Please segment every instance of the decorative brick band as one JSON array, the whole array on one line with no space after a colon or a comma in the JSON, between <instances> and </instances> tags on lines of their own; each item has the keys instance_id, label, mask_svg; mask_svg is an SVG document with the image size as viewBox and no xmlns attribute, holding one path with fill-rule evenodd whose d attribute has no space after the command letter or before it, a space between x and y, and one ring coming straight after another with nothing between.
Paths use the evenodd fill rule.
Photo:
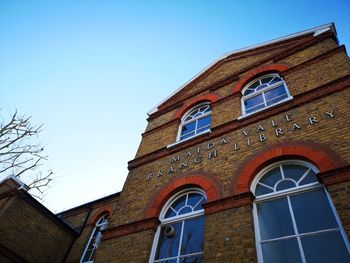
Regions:
<instances>
[{"instance_id":1,"label":"decorative brick band","mask_svg":"<svg viewBox=\"0 0 350 263\"><path fill-rule=\"evenodd\" d=\"M235 86L232 91L232 93L236 93L241 92L245 85L254 78L263 73L274 72L278 72L280 73L288 69L289 67L288 65L282 64L269 64L271 65L266 65L262 66L250 71L244 75L244 77L240 79L240 80Z\"/></svg>"},{"instance_id":2,"label":"decorative brick band","mask_svg":"<svg viewBox=\"0 0 350 263\"><path fill-rule=\"evenodd\" d=\"M350 165L347 165L336 169L324 172L317 175L321 183L322 183L327 186L343 182L350 181Z\"/></svg>"},{"instance_id":3,"label":"decorative brick band","mask_svg":"<svg viewBox=\"0 0 350 263\"><path fill-rule=\"evenodd\" d=\"M296 142L288 142L276 144L269 147L265 150L263 150L246 159L245 161L232 179L231 184L231 189L232 193L237 194L243 193L249 191L251 183L259 171L265 166L271 163L284 158L297 158L306 160L311 162L318 167L321 173L338 168L345 165L339 156L325 145L316 143L309 141L298 141Z\"/></svg>"},{"instance_id":4,"label":"decorative brick band","mask_svg":"<svg viewBox=\"0 0 350 263\"><path fill-rule=\"evenodd\" d=\"M148 230L151 230L156 231L157 227L160 223L160 221L156 218L149 218L123 225L108 229L106 229L103 233L103 240L106 240L114 238L128 235Z\"/></svg>"},{"instance_id":5,"label":"decorative brick band","mask_svg":"<svg viewBox=\"0 0 350 263\"><path fill-rule=\"evenodd\" d=\"M149 204L144 213L144 218L148 218L159 217L160 212L166 201L178 191L188 187L198 187L204 190L207 196L207 201L213 201L218 199L223 196L223 189L221 183L217 177L207 172L201 171L190 171L176 177L163 187L157 192L153 195Z\"/></svg>"},{"instance_id":6,"label":"decorative brick band","mask_svg":"<svg viewBox=\"0 0 350 263\"><path fill-rule=\"evenodd\" d=\"M253 194L249 191L249 192L242 193L228 197L203 204L204 210L205 208L205 213L206 215L215 213L234 208L238 208L238 207L250 205L251 206L254 200L254 198Z\"/></svg>"},{"instance_id":7,"label":"decorative brick band","mask_svg":"<svg viewBox=\"0 0 350 263\"><path fill-rule=\"evenodd\" d=\"M201 102L209 101L210 102L214 102L218 100L219 98L220 97L216 94L212 93L204 95L195 98L183 105L176 113L176 118L180 119L186 112L197 104Z\"/></svg>"}]
</instances>

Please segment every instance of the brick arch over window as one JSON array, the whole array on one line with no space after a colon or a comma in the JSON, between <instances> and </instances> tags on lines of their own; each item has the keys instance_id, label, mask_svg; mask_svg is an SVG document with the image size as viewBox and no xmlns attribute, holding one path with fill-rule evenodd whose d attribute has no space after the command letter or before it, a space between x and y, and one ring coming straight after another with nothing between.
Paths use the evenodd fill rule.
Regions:
<instances>
[{"instance_id":1,"label":"brick arch over window","mask_svg":"<svg viewBox=\"0 0 350 263\"><path fill-rule=\"evenodd\" d=\"M212 102L214 102L218 100L219 98L219 96L213 93L208 94L204 95L195 98L184 104L176 113L176 118L181 119L184 114L190 109L198 104L198 103L207 101Z\"/></svg>"},{"instance_id":2,"label":"brick arch over window","mask_svg":"<svg viewBox=\"0 0 350 263\"><path fill-rule=\"evenodd\" d=\"M108 217L110 217L112 213L112 207L103 207L102 209L98 209L101 211L99 211L94 215L92 215L88 221L87 225L95 225L98 220L105 214L108 214Z\"/></svg>"},{"instance_id":3,"label":"brick arch over window","mask_svg":"<svg viewBox=\"0 0 350 263\"><path fill-rule=\"evenodd\" d=\"M238 170L231 182L231 194L238 194L248 192L252 181L259 171L265 166L278 160L290 158L296 158L308 161L317 166L321 173L327 171L343 166L345 163L339 156L325 145L311 142L292 142L290 143L283 143L274 145L253 155L244 162Z\"/></svg>"},{"instance_id":4,"label":"brick arch over window","mask_svg":"<svg viewBox=\"0 0 350 263\"><path fill-rule=\"evenodd\" d=\"M219 199L223 197L223 190L222 185L218 178L212 174L207 172L201 171L190 171L176 177L157 192L153 195L149 204L145 211L144 218L151 218L158 217L161 210L167 200L177 192L188 187L198 187L202 189L206 193L207 197L207 201L214 201Z\"/></svg>"},{"instance_id":5,"label":"brick arch over window","mask_svg":"<svg viewBox=\"0 0 350 263\"><path fill-rule=\"evenodd\" d=\"M269 64L271 65L266 65L255 69L251 71L244 75L242 79L240 79L238 83L234 87L232 92L235 93L241 92L245 85L252 80L263 73L276 72L280 73L288 69L289 67L288 65L282 64Z\"/></svg>"}]
</instances>

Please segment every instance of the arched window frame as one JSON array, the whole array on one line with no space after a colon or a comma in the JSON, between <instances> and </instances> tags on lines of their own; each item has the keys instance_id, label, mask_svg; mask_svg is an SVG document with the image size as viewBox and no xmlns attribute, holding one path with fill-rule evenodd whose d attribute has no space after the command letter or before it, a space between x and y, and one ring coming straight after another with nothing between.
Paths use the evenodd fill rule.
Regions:
<instances>
[{"instance_id":1,"label":"arched window frame","mask_svg":"<svg viewBox=\"0 0 350 263\"><path fill-rule=\"evenodd\" d=\"M172 204L186 194L188 195L192 193L202 194L204 202L207 200L207 196L203 190L199 188L187 188L178 192L167 201L160 212L159 219L161 223L158 227L155 236L152 247L151 255L150 256L149 263L155 263L164 261L164 259L155 259L158 247L160 240L160 236L162 228L168 225L185 221L197 218L204 217L204 208L180 215L174 216L167 218L165 218L166 213ZM200 252L186 255L186 256L191 255L195 256L198 255L203 255L203 251ZM179 253L176 257L176 262L180 262L181 257ZM180 239L182 243L182 237L184 229L182 227ZM181 246L179 244L179 249ZM204 228L203 231L204 234ZM179 251L180 254L180 248Z\"/></svg>"},{"instance_id":2,"label":"arched window frame","mask_svg":"<svg viewBox=\"0 0 350 263\"><path fill-rule=\"evenodd\" d=\"M286 83L282 77L279 74L275 73L268 73L270 74L265 74L255 78L247 84L245 86L242 90L241 95L242 93L241 102L241 107L243 116L248 116L250 115L269 108L282 103L289 100L293 99L293 98L290 93ZM267 100L266 102L265 94L269 91L274 89L280 86L281 84L283 85L286 95L286 97L270 105L267 105ZM246 92L254 83L268 77L277 77L281 79L281 80L266 87L249 94L245 95ZM264 106L263 107L258 109L251 112L247 112L245 105L245 101L262 94L263 94L262 99L263 97L263 102ZM274 99L276 98L275 96Z\"/></svg>"},{"instance_id":3,"label":"arched window frame","mask_svg":"<svg viewBox=\"0 0 350 263\"><path fill-rule=\"evenodd\" d=\"M204 102L199 104L198 104L193 107L184 114L184 115L181 119L181 125L180 123L176 141L178 142L183 141L189 140L195 137L205 133L210 132L211 127L212 123L211 119L210 123L206 129L199 131L202 127L198 128L198 121L212 115L212 109L210 103L211 102ZM194 122L196 126L194 130L194 134L188 137L184 138L181 137L183 137L182 133L185 126L190 124ZM191 114L200 108L205 106L209 106L209 111L204 113L199 116L196 117L189 120L186 120Z\"/></svg>"},{"instance_id":4,"label":"arched window frame","mask_svg":"<svg viewBox=\"0 0 350 263\"><path fill-rule=\"evenodd\" d=\"M93 231L92 231L81 258L80 263L83 263L94 262L90 259L92 259L94 253L100 244L102 238L102 234L101 231L103 231L106 227L108 223L108 219L109 215L108 213L104 213L98 220L95 224ZM89 248L91 245L92 244L92 248Z\"/></svg>"},{"instance_id":5,"label":"arched window frame","mask_svg":"<svg viewBox=\"0 0 350 263\"><path fill-rule=\"evenodd\" d=\"M262 169L257 175L252 182L250 190L254 194L255 198L253 205L253 209L254 227L255 232L256 246L258 258L258 263L264 263L263 258L261 234L259 223L258 212L257 205L261 203L284 197L305 193L317 190L323 190L326 196L328 203L335 218L338 228L343 240L348 253L350 253L350 244L347 237L346 233L343 227L339 216L333 203L330 195L324 185L323 185L317 181L300 186L298 186L291 188L257 196L255 194L256 188L260 180L270 171L282 165L291 165L295 164L304 166L308 168L316 174L319 172L318 168L312 164L304 161L298 160L286 160L274 163ZM301 249L301 256L303 263L307 262L306 261L305 256L303 250ZM296 238L299 238L303 235L313 235L309 233L296 234ZM316 234L325 231L334 231L331 229L315 231ZM292 219L294 229L296 226L295 219ZM289 200L289 209L292 209L291 205ZM300 250L300 242L298 239L299 248Z\"/></svg>"}]
</instances>

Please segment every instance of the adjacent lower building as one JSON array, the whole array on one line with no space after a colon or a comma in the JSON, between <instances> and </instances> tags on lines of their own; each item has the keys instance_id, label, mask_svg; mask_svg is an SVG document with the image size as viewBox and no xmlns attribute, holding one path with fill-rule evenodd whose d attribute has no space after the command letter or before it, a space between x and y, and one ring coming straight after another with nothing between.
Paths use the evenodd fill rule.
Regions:
<instances>
[{"instance_id":1,"label":"adjacent lower building","mask_svg":"<svg viewBox=\"0 0 350 263\"><path fill-rule=\"evenodd\" d=\"M3 258L37 262L54 262L53 257L61 262L181 263L218 262L258 262L262 263L289 262L319 263L324 262L350 263L350 61L344 46L339 45L334 24L329 24L232 52L220 58L150 111L147 126L135 158L128 163L129 173L122 191L54 215L42 213L46 220L55 221L55 236L49 236L48 244L55 243L59 256L39 253L35 261L16 248L25 237L19 235L17 241L0 234L0 251ZM20 227L28 227L34 237L38 234L35 225L28 222ZM7 213L7 205L0 207L0 221ZM17 184L12 190L12 196L17 196L20 191ZM6 195L2 193L0 202L6 202Z\"/></svg>"}]
</instances>

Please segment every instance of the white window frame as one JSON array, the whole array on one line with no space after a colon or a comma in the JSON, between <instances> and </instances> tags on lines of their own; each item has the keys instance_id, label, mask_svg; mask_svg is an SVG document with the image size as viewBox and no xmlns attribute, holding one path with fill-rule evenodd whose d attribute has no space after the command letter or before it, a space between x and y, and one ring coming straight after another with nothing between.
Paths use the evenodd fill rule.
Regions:
<instances>
[{"instance_id":1,"label":"white window frame","mask_svg":"<svg viewBox=\"0 0 350 263\"><path fill-rule=\"evenodd\" d=\"M96 223L87 243L85 247L84 251L80 260L80 263L93 263L94 261L90 259L93 257L93 256L101 241L102 237L102 235L100 231L105 229L108 223L108 219L109 215L107 214L103 214ZM95 239L94 244L94 249L90 252L89 259L88 261L83 261L88 251L88 249L97 230L98 231L97 236Z\"/></svg>"},{"instance_id":2,"label":"white window frame","mask_svg":"<svg viewBox=\"0 0 350 263\"><path fill-rule=\"evenodd\" d=\"M174 216L170 218L164 218L165 214L168 210L173 201L181 196L186 193L186 194L195 193L200 193L207 201L207 197L204 191L198 188L187 188L177 193L166 202L161 211L159 219L161 223L157 228L153 242L152 248L150 256L149 263L156 263L165 259L156 260L155 258L161 231L162 227L167 225L202 216L204 216L204 209L202 209L181 215L177 216ZM187 256L193 256L203 254L204 251L186 255ZM175 259L179 262L180 258L180 254L175 257L171 258L166 259ZM182 239L183 229L181 229L180 243L179 247L181 247L181 243Z\"/></svg>"},{"instance_id":3,"label":"white window frame","mask_svg":"<svg viewBox=\"0 0 350 263\"><path fill-rule=\"evenodd\" d=\"M292 238L296 238L298 243L299 248L302 260L303 263L306 263L305 256L301 244L300 237L316 234L323 232L339 231L344 241L346 248L350 254L350 244L347 237L346 233L343 227L339 216L333 203L330 195L324 186L318 182L315 182L304 185L258 196L255 199L253 205L253 214L255 235L256 245L257 254L259 263L264 263L263 258L259 223L257 209L257 204L267 201L277 199L283 196L287 198L289 209L292 219L293 227L296 234L286 237L286 236L273 239L274 240L280 240ZM298 194L316 190L317 189L321 189L325 192L326 196L339 228L322 230L299 234L296 228L296 224L291 206L290 195ZM286 160L271 164L260 171L254 179L251 184L250 191L255 195L255 191L257 184L264 175L269 171L273 169L282 165L286 165L293 164L302 165L310 169L317 174L319 171L315 166L307 162L298 160ZM281 171L283 179L284 178L283 169Z\"/></svg>"},{"instance_id":4,"label":"white window frame","mask_svg":"<svg viewBox=\"0 0 350 263\"><path fill-rule=\"evenodd\" d=\"M182 139L181 140L182 130L184 126L201 119L206 117L210 115L212 115L212 110L210 102L204 102L199 104L198 104L190 109L186 113L181 119L181 124L179 125L178 134L176 140L176 142L181 142L186 141L203 134L210 132L211 128L210 128L209 128L198 133L197 130L198 130L196 126L195 130L195 134L189 137ZM195 118L188 121L185 121L186 118L194 111L201 107L206 106L204 105L208 105L210 107L210 111L203 114ZM212 123L211 123L210 127L211 127Z\"/></svg>"},{"instance_id":5,"label":"white window frame","mask_svg":"<svg viewBox=\"0 0 350 263\"><path fill-rule=\"evenodd\" d=\"M283 78L276 73L269 73L271 74L266 74L254 79L254 80L250 81L244 88L241 93L242 94L241 101L242 116L238 118L240 119L247 116L248 116L275 106L276 105L283 103L292 99L294 98L292 97L290 93L287 85ZM284 87L287 95L287 97L273 104L267 106L267 102L265 98L265 95L262 96L265 107L262 108L252 112L246 113L246 108L244 104L245 101L261 94L264 94L270 90L271 90L281 85L282 83ZM254 83L261 80L262 79L268 77L277 77L281 79L282 80L278 82L271 85L267 87L252 93L245 96L244 94L247 89Z\"/></svg>"}]
</instances>

